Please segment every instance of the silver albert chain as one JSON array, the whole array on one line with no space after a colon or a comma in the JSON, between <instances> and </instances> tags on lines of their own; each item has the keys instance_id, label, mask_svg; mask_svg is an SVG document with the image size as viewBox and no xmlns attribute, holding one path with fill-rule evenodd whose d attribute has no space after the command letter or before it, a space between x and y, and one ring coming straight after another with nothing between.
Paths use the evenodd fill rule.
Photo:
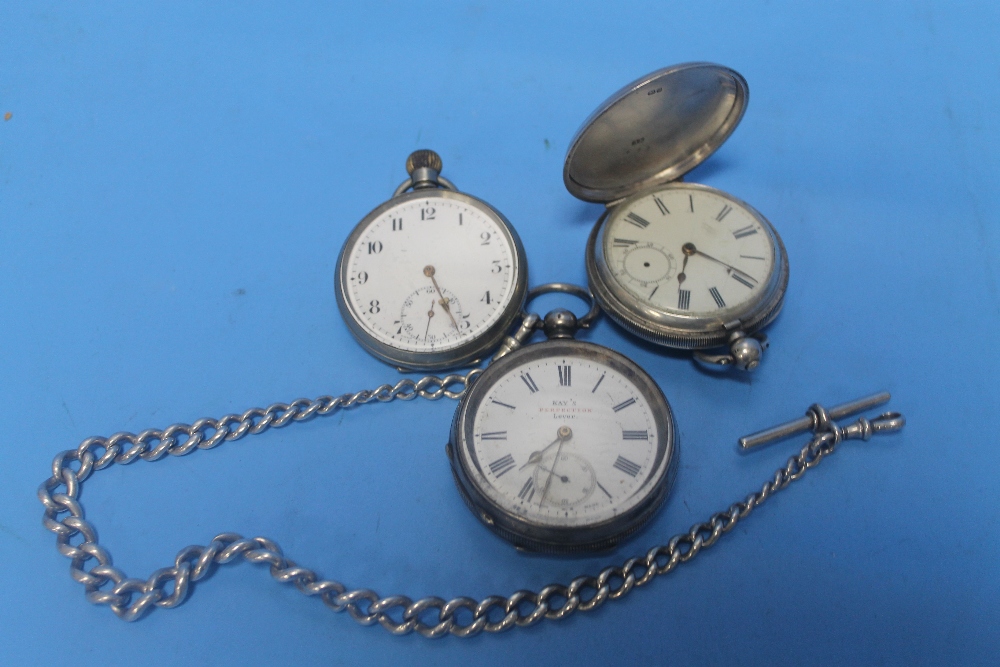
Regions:
<instances>
[{"instance_id":1,"label":"silver albert chain","mask_svg":"<svg viewBox=\"0 0 1000 667\"><path fill-rule=\"evenodd\" d=\"M146 579L131 578L113 565L111 554L99 544L95 526L87 520L79 498L82 486L94 471L139 460L156 461L169 455L180 456L276 428L367 403L421 398L461 397L481 370L475 369L466 375L430 376L335 397L327 396L271 405L218 419L204 418L194 423L86 439L75 449L64 451L54 457L51 476L42 483L37 492L44 507L43 526L56 535L57 550L71 560L70 575L83 586L89 602L108 606L123 621L136 621L155 607L172 608L185 601L194 583L209 576L215 565L242 560L267 565L275 581L292 584L306 596L317 596L334 611L345 611L364 626L378 623L395 635L416 632L431 639L449 634L461 637L533 625L544 618L557 620L578 611L589 611L620 598L691 559L710 546L766 500L832 453L844 439L868 440L873 434L900 430L906 421L899 413L886 413L871 420L864 418L841 428L832 419L881 404L889 399L887 392L828 410L816 405L810 407L805 417L740 440L742 447L747 448L811 429L815 435L757 491L648 552L593 575L585 574L565 584L551 584L538 591L520 590L508 596L489 596L482 599L425 597L415 601L404 595L382 596L370 589L352 589L325 578L285 557L277 543L264 537L246 538L234 533L220 533L206 546L189 546L178 552L173 565L155 571Z\"/></svg>"}]
</instances>

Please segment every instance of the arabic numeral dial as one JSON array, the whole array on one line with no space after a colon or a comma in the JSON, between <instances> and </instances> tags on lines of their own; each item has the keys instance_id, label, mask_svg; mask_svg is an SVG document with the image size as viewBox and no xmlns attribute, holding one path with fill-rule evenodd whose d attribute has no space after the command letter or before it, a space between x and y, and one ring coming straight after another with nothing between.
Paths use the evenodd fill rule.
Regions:
<instances>
[{"instance_id":1,"label":"arabic numeral dial","mask_svg":"<svg viewBox=\"0 0 1000 667\"><path fill-rule=\"evenodd\" d=\"M507 314L517 290L518 251L502 220L493 212L469 199L426 195L422 197L409 196L383 210L377 209L352 234L353 244L345 250L341 280L343 297L350 303L350 314L365 335L382 345L406 353L438 353L474 345L476 340Z\"/></svg>"}]
</instances>

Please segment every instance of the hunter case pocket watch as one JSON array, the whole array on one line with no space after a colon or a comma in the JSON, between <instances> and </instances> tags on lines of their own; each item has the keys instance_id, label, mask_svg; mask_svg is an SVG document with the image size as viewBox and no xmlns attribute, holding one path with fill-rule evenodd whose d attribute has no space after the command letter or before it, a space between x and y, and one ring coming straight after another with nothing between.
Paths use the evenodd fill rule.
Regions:
<instances>
[{"instance_id":1,"label":"hunter case pocket watch","mask_svg":"<svg viewBox=\"0 0 1000 667\"><path fill-rule=\"evenodd\" d=\"M572 339L577 328L587 327L599 311L594 303L590 313L579 320L568 310L556 309L543 319L528 314L515 338L524 342L536 328L543 328L548 340L500 354L471 386L456 411L447 451L460 493L473 513L494 531L521 549L548 552L573 552L610 548L642 527L662 504L673 482L677 461L676 428L671 410L659 387L639 366L621 354L599 345ZM593 301L585 289L565 284L552 284L533 289L528 298L550 291L567 292Z\"/></svg>"},{"instance_id":2,"label":"hunter case pocket watch","mask_svg":"<svg viewBox=\"0 0 1000 667\"><path fill-rule=\"evenodd\" d=\"M700 361L751 370L758 365L768 340L760 331L780 312L788 280L788 264L782 241L767 219L748 204L728 193L703 185L682 182L683 175L701 163L725 141L741 120L748 100L748 88L743 76L728 68L708 63L689 63L661 69L631 83L607 99L585 122L571 142L563 169L566 189L582 200L605 203L607 208L593 229L586 249L586 268L591 289L604 311L623 328L653 343L673 348L692 349ZM719 355L703 352L723 345L729 348Z\"/></svg>"},{"instance_id":3,"label":"hunter case pocket watch","mask_svg":"<svg viewBox=\"0 0 1000 667\"><path fill-rule=\"evenodd\" d=\"M421 150L409 155L406 165L410 177L398 187L393 197L366 215L348 237L339 256L336 272L336 295L339 308L353 335L373 355L404 370L435 370L474 364L497 346L509 330L524 301L527 284L527 262L520 239L506 218L488 203L457 190L451 182L440 175L443 163L434 151Z\"/></svg>"}]
</instances>

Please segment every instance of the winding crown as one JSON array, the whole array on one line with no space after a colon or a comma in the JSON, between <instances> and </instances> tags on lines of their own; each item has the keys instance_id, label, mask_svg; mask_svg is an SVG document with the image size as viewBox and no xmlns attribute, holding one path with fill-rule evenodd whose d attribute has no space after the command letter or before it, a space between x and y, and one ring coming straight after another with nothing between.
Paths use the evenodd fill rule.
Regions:
<instances>
[{"instance_id":1,"label":"winding crown","mask_svg":"<svg viewBox=\"0 0 1000 667\"><path fill-rule=\"evenodd\" d=\"M429 168L440 174L443 165L440 156L434 151L427 149L420 149L410 154L406 161L406 171L412 176L417 169L424 168Z\"/></svg>"}]
</instances>

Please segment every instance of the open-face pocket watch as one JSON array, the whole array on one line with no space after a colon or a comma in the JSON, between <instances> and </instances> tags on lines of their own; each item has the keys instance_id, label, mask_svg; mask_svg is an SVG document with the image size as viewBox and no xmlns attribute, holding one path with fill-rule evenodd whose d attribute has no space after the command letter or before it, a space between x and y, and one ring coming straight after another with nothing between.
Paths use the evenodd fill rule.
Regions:
<instances>
[{"instance_id":1,"label":"open-face pocket watch","mask_svg":"<svg viewBox=\"0 0 1000 667\"><path fill-rule=\"evenodd\" d=\"M587 119L570 144L564 167L564 181L569 192L583 200L605 203L607 208L593 229L586 249L586 268L591 289L604 311L622 327L648 341L672 348L691 349L701 361L751 370L758 365L768 340L760 331L780 312L788 280L788 264L782 241L771 224L755 208L727 193L704 185L681 182L684 175L702 162L724 142L740 122L748 100L748 88L743 76L728 68L708 63L689 63L661 69L635 81L615 93ZM730 348L719 355L703 352L723 345Z\"/></svg>"},{"instance_id":2,"label":"open-face pocket watch","mask_svg":"<svg viewBox=\"0 0 1000 667\"><path fill-rule=\"evenodd\" d=\"M405 165L411 177L399 186L392 197L365 216L348 237L339 256L336 272L336 295L339 308L352 333L371 354L404 370L436 370L474 364L495 349L510 329L524 301L527 285L527 262L520 239L506 218L488 203L457 190L452 183L440 175L443 163L434 151L422 150L411 153Z\"/></svg>"},{"instance_id":3,"label":"open-face pocket watch","mask_svg":"<svg viewBox=\"0 0 1000 667\"><path fill-rule=\"evenodd\" d=\"M548 292L566 292L591 301L591 311L579 320L568 310L556 309L543 318L529 313L513 339L469 388L456 411L447 451L461 496L480 520L514 545L530 551L573 552L610 548L639 529L654 515L670 491L677 466L676 428L671 410L656 382L630 359L606 347L573 339L578 328L587 328L600 311L587 290L572 285L552 284L532 289L527 299ZM520 347L538 327L545 331L548 341Z\"/></svg>"}]
</instances>

